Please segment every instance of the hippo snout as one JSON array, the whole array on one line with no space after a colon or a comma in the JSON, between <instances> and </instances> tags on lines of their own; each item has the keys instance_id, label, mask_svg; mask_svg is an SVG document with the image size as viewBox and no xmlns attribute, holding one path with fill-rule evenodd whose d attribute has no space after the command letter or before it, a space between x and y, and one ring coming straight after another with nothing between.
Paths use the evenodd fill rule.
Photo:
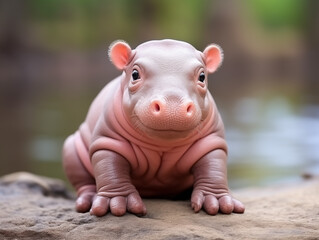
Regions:
<instances>
[{"instance_id":1,"label":"hippo snout","mask_svg":"<svg viewBox=\"0 0 319 240\"><path fill-rule=\"evenodd\" d=\"M195 114L195 107L193 101L190 100L186 101L177 102L164 100L160 99L155 99L150 103L149 107L149 111L153 114L155 118L162 118L162 120L174 116L174 115L181 118L192 118Z\"/></svg>"},{"instance_id":2,"label":"hippo snout","mask_svg":"<svg viewBox=\"0 0 319 240\"><path fill-rule=\"evenodd\" d=\"M200 112L195 102L190 99L172 96L173 97L156 97L147 103L144 102L139 110L137 110L137 115L144 126L152 129L159 130L171 130L180 131L192 129L198 125L200 121L201 117Z\"/></svg>"}]
</instances>

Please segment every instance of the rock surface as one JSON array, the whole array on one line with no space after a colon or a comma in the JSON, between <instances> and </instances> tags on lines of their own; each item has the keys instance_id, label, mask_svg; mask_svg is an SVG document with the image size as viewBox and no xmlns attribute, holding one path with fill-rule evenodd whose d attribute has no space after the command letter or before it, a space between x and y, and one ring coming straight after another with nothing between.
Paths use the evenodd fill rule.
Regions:
<instances>
[{"instance_id":1,"label":"rock surface","mask_svg":"<svg viewBox=\"0 0 319 240\"><path fill-rule=\"evenodd\" d=\"M74 201L60 180L55 180L24 173L19 173L0 178L0 239L95 239L205 239L319 239L319 179L309 180L295 186L279 186L271 188L245 189L234 192L235 196L242 200L246 206L246 212L241 214L222 215L210 216L203 212L196 214L191 210L189 201L176 201L152 199L144 200L149 213L143 218L128 214L122 217L115 217L109 214L100 218L92 216L88 213L83 214L74 212Z\"/></svg>"}]
</instances>

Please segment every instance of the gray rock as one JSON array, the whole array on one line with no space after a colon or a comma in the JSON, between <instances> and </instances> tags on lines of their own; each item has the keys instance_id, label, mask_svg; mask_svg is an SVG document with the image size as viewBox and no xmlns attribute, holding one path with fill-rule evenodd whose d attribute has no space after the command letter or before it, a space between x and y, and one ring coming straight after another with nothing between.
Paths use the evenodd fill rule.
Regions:
<instances>
[{"instance_id":1,"label":"gray rock","mask_svg":"<svg viewBox=\"0 0 319 240\"><path fill-rule=\"evenodd\" d=\"M168 239L319 239L319 183L318 179L306 181L296 186L278 186L273 188L245 189L234 192L235 196L242 200L246 206L246 213L240 214L210 216L203 212L196 214L191 210L189 201L176 201L153 199L144 199L149 214L144 217L137 217L128 213L122 217L115 217L110 214L100 218L92 216L88 213L81 214L74 211L74 200L61 181L37 176L27 173L19 173L14 175L8 175L0 179L0 239L74 239L78 240L85 239Z\"/></svg>"}]
</instances>

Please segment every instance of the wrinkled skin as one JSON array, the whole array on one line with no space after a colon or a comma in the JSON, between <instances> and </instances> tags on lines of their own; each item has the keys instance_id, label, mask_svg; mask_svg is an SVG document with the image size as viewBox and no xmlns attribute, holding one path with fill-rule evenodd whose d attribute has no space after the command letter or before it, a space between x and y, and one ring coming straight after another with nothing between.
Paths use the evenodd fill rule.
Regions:
<instances>
[{"instance_id":1,"label":"wrinkled skin","mask_svg":"<svg viewBox=\"0 0 319 240\"><path fill-rule=\"evenodd\" d=\"M90 211L93 215L102 216L110 211L113 215L121 216L128 212L138 215L146 215L146 209L141 197L173 197L193 187L190 206L197 212L203 209L209 214L214 215L220 212L227 214L244 212L244 205L230 195L227 182L227 147L224 137L224 126L214 101L207 88L209 74L215 72L222 62L222 50L216 45L209 45L202 53L186 43L172 40L146 42L133 50L124 42L119 41L112 44L109 51L110 59L117 68L123 71L121 75L106 85L92 103L86 118L76 133L68 137L64 144L63 153L63 163L66 174L77 191L76 211L81 212Z\"/></svg>"}]
</instances>

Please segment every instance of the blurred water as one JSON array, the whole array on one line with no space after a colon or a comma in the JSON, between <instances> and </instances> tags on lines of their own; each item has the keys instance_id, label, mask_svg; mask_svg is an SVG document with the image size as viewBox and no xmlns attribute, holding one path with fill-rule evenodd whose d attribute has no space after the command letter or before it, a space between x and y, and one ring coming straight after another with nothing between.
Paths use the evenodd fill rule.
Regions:
<instances>
[{"instance_id":1,"label":"blurred water","mask_svg":"<svg viewBox=\"0 0 319 240\"><path fill-rule=\"evenodd\" d=\"M297 181L305 174L319 174L319 106L303 105L297 108L287 99L283 97L276 97L263 103L260 99L248 98L242 99L235 104L232 110L233 116L233 122L227 126L226 136L228 141L230 150L229 154L230 184L235 187L251 185L262 185L269 184L275 181Z\"/></svg>"}]
</instances>

